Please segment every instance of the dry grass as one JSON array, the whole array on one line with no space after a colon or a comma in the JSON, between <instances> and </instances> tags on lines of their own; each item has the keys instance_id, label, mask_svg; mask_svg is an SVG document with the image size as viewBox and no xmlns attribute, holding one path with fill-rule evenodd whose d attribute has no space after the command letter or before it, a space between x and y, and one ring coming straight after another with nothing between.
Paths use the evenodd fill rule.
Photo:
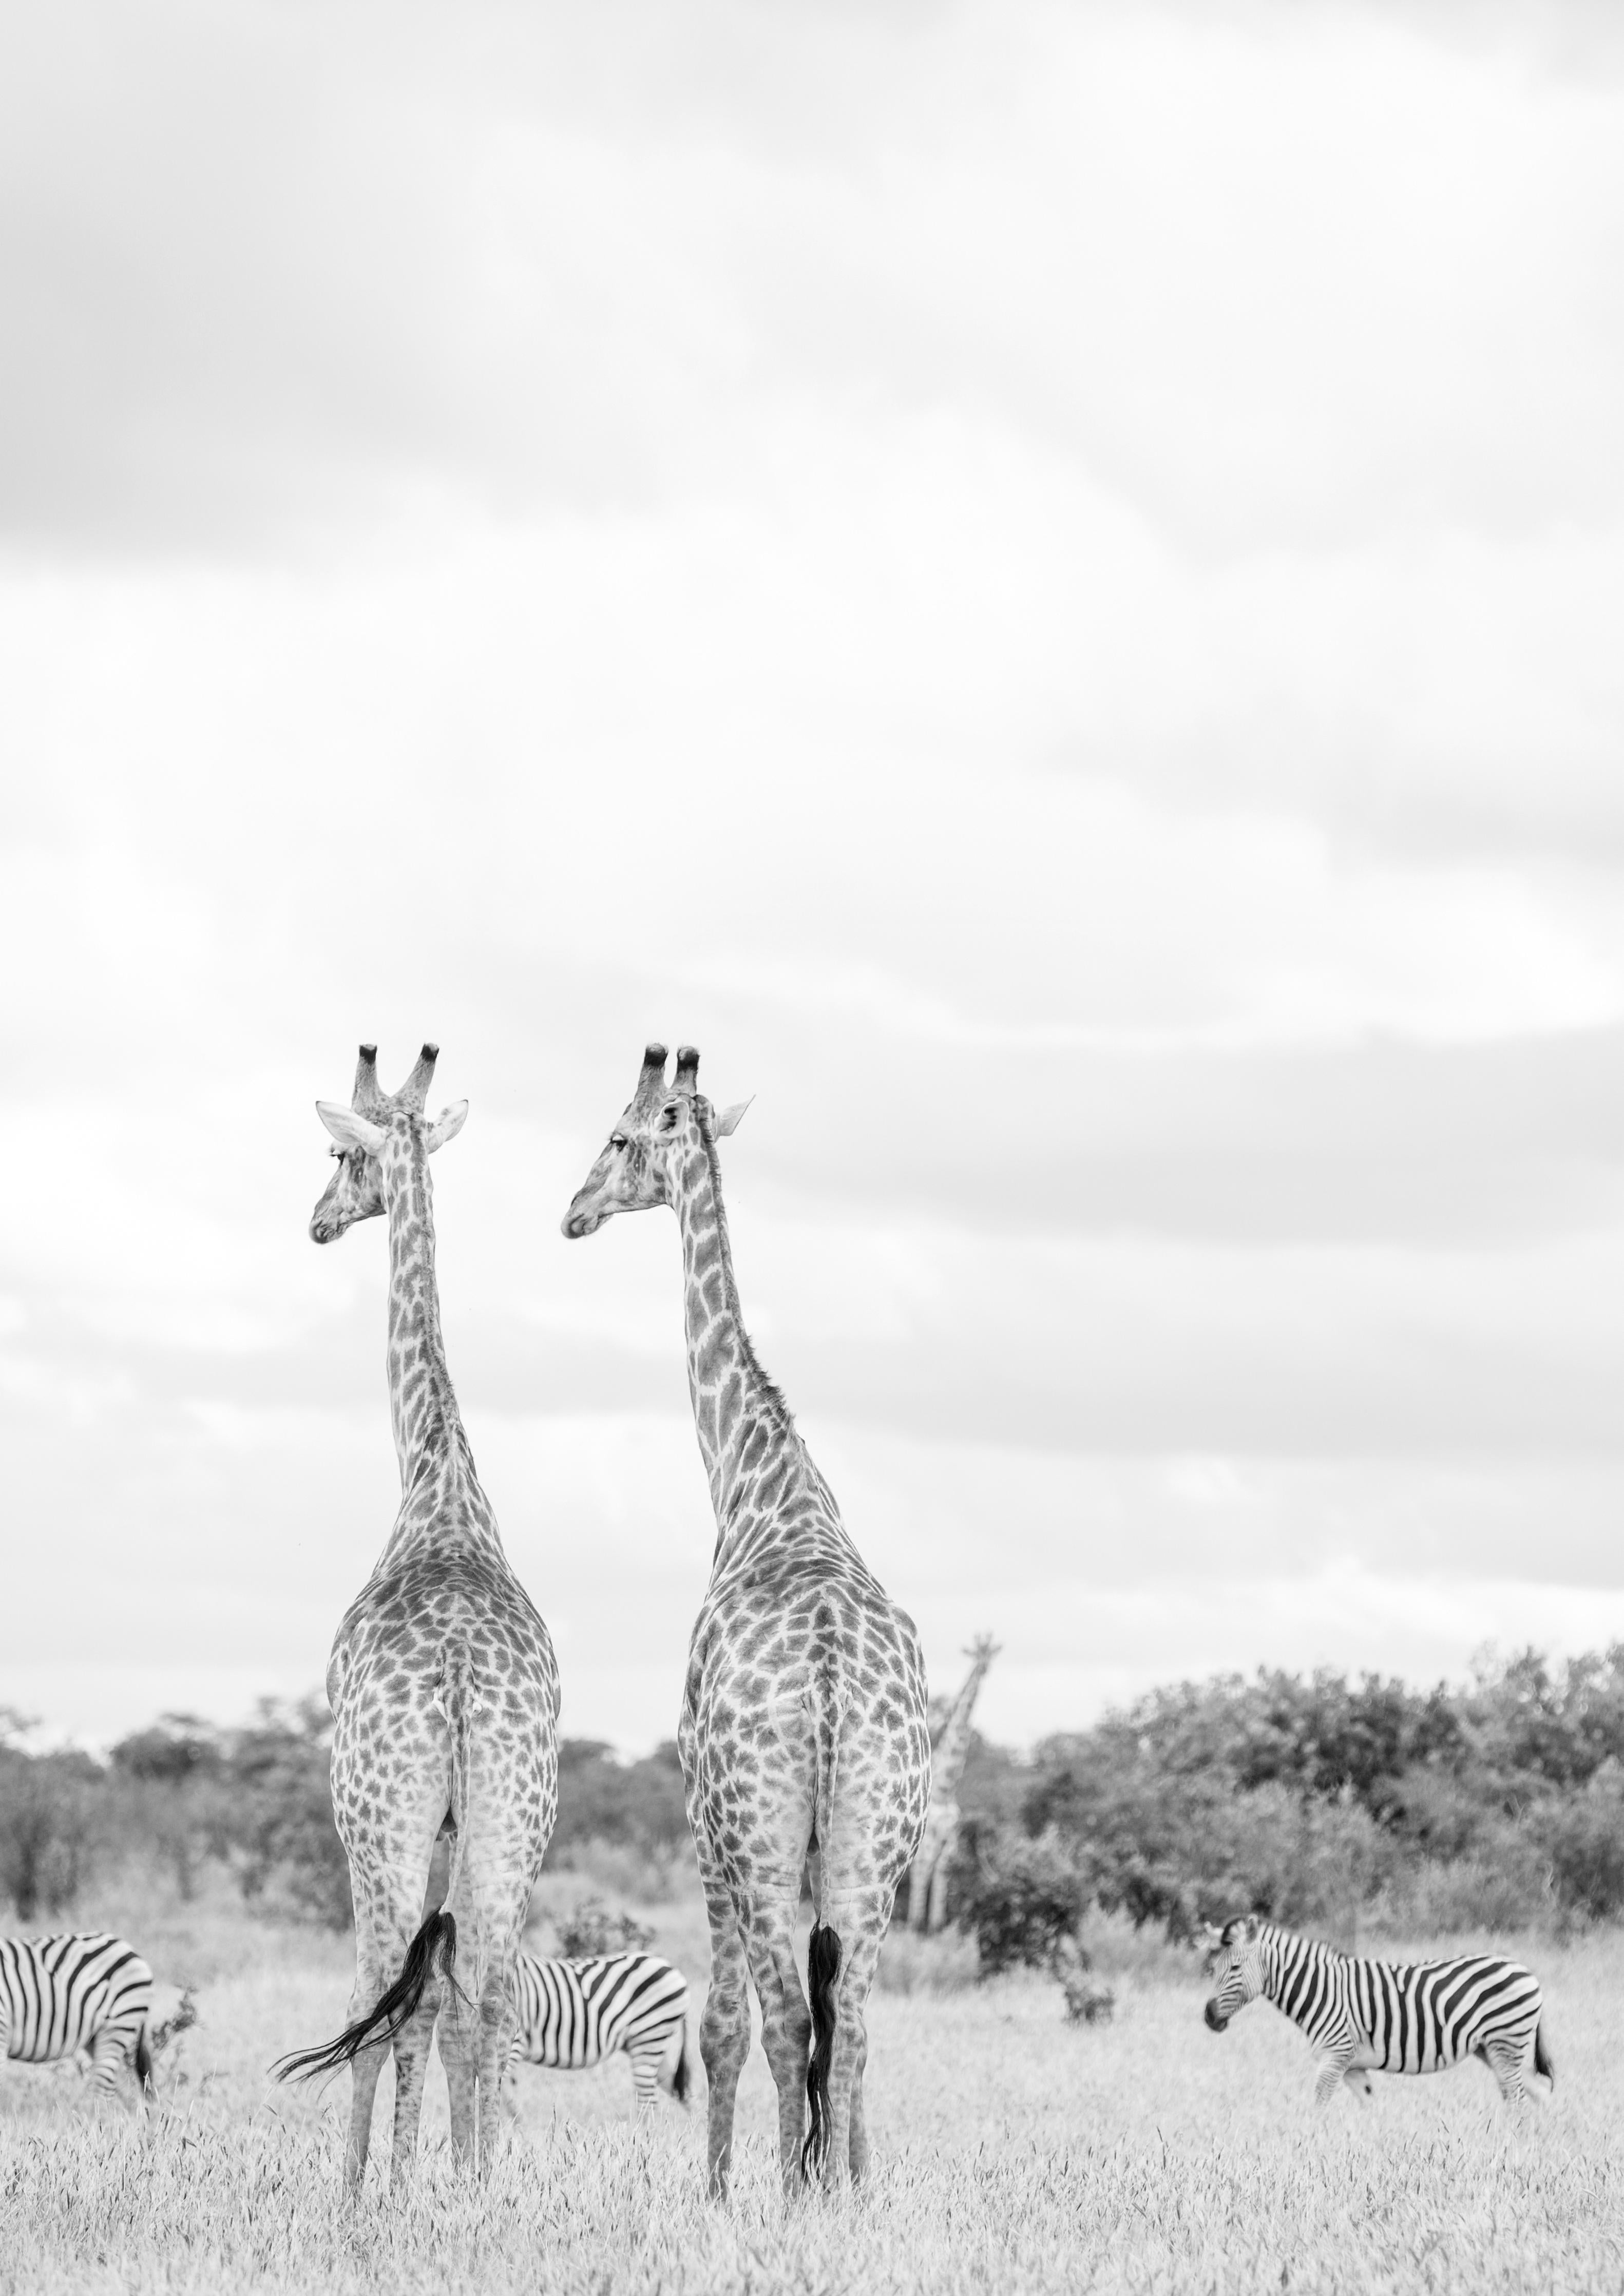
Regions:
<instances>
[{"instance_id":1,"label":"dry grass","mask_svg":"<svg viewBox=\"0 0 1624 2296\"><path fill-rule=\"evenodd\" d=\"M1480 2067L1435 2079L1384 2082L1366 2111L1343 2096L1316 2118L1307 2049L1271 2011L1254 2007L1219 2041L1202 2027L1196 1972L1164 1952L1095 1939L1120 2005L1109 2028L1069 2029L1051 1985L964 1988L951 1948L940 1955L948 1991L931 1989L929 1948L905 1947L898 1976L873 2003L870 2088L882 2165L865 2194L849 2204L782 2203L772 2176L771 2089L758 2051L741 2095L741 2175L726 2208L701 2200L703 2115L669 2106L636 2130L624 2061L591 2075L528 2075L521 2138L482 2192L459 2183L446 2154L443 2083L433 2074L417 2184L398 2205L383 2190L381 2161L357 2210L340 2204L345 2080L319 2098L275 2088L264 2070L275 2052L335 2029L349 1981L345 1948L194 1915L161 1939L164 1973L203 1979L203 2024L180 2044L166 2112L147 2125L87 2118L74 2083L17 2067L0 2072L0 2288L30 2291L984 2291L1614 2290L1624 2281L1624 2183L1615 2131L1624 2120L1624 2071L1616 2045L1624 1940L1530 1952L1546 1977L1561 2087L1550 2110L1506 2115ZM687 1905L653 1909L661 1948L700 1975L703 1943Z\"/></svg>"}]
</instances>

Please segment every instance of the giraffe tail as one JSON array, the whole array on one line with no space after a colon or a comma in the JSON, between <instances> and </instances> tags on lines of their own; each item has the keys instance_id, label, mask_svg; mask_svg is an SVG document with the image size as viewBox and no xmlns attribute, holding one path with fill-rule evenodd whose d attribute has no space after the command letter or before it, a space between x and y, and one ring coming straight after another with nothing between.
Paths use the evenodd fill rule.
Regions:
<instances>
[{"instance_id":1,"label":"giraffe tail","mask_svg":"<svg viewBox=\"0 0 1624 2296\"><path fill-rule=\"evenodd\" d=\"M456 1947L456 1925L453 1915L440 1909L428 1915L408 1948L400 1974L366 2015L355 2021L330 2043L279 2058L271 2069L277 2080L301 2079L336 2070L354 2060L365 2047L391 2044L417 2011L438 1960L439 1974L452 1984Z\"/></svg>"},{"instance_id":2,"label":"giraffe tail","mask_svg":"<svg viewBox=\"0 0 1624 2296\"><path fill-rule=\"evenodd\" d=\"M442 1653L440 1678L434 1702L446 1719L451 1736L450 1817L453 1830L445 1902L449 1905L456 1887L466 1839L472 1766L472 1721L484 1704L474 1680L471 1652L465 1644L448 1644Z\"/></svg>"},{"instance_id":3,"label":"giraffe tail","mask_svg":"<svg viewBox=\"0 0 1624 2296\"><path fill-rule=\"evenodd\" d=\"M820 2172L828 2152L831 2133L829 2085L833 2054L841 1947L838 1933L822 1919L821 1903L810 1933L808 1958L808 1989L812 2018L812 2047L807 2077L808 2128L801 2153L802 2177L810 2183ZM816 1835L820 1855L820 1894L830 1843L840 1726L843 1705L836 1682L827 1681L815 1717L816 1762L814 1805Z\"/></svg>"},{"instance_id":4,"label":"giraffe tail","mask_svg":"<svg viewBox=\"0 0 1624 2296\"><path fill-rule=\"evenodd\" d=\"M813 2044L807 2079L808 2126L801 2154L802 2176L808 2183L820 2172L831 2143L829 2085L837 2002L836 1988L841 1957L841 1941L836 1932L819 1919L814 1921L808 1946L808 1984L813 2022Z\"/></svg>"},{"instance_id":5,"label":"giraffe tail","mask_svg":"<svg viewBox=\"0 0 1624 2296\"><path fill-rule=\"evenodd\" d=\"M465 1839L471 1766L472 1718L483 1704L472 1678L472 1659L465 1644L449 1644L442 1653L440 1678L434 1702L447 1720L452 1741L450 1814L454 1829L445 1897L439 1908L429 1915L412 1940L400 1973L366 2015L352 2022L332 2042L279 2059L272 2069L278 2080L311 2078L352 2062L364 2047L390 2045L418 2011L424 1992L436 1971L443 1982L461 1994L454 1972L458 1944L456 1920L447 1908L456 1885Z\"/></svg>"}]
</instances>

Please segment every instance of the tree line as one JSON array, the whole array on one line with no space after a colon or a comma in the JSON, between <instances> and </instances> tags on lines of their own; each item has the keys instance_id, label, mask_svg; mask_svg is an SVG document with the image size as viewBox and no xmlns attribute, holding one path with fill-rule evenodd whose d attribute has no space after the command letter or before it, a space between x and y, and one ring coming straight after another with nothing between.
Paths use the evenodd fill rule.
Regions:
<instances>
[{"instance_id":1,"label":"tree line","mask_svg":"<svg viewBox=\"0 0 1624 2296\"><path fill-rule=\"evenodd\" d=\"M1020 1937L1070 1927L1088 1903L1184 1938L1206 1920L1255 1909L1349 1942L1370 1924L1414 1934L1613 1919L1624 1914L1624 1644L1556 1664L1533 1651L1480 1663L1466 1685L1417 1690L1392 1678L1269 1670L1161 1687L1085 1731L1050 1736L1025 1756L975 1737L959 1794L965 1820L949 1879L949 1914L983 1939L987 1959L1020 1958ZM228 1872L250 1909L345 1927L350 1915L347 1866L333 1825L327 1777L331 1718L320 1698L263 1703L249 1726L225 1731L194 1717L173 1714L119 1742L103 1761L75 1751L31 1752L22 1718L0 1710L0 1893L23 1924L66 1912L100 1870L131 1856L159 1865L188 1898L210 1863ZM691 1856L675 1746L627 1763L600 1742L568 1739L561 1746L559 1818L548 1865L589 1866L629 1898L660 1898Z\"/></svg>"},{"instance_id":2,"label":"tree line","mask_svg":"<svg viewBox=\"0 0 1624 2296\"><path fill-rule=\"evenodd\" d=\"M1613 1919L1624 1913L1624 1644L1556 1664L1535 1651L1480 1660L1466 1685L1416 1690L1394 1678L1264 1670L1161 1687L1087 1731L1048 1737L1024 1761L978 1742L959 1796L967 1816L952 1885L966 1902L997 1879L1038 1893L1065 1890L1181 1939L1209 1920L1251 1909L1351 1944L1362 1924L1410 1934Z\"/></svg>"}]
</instances>

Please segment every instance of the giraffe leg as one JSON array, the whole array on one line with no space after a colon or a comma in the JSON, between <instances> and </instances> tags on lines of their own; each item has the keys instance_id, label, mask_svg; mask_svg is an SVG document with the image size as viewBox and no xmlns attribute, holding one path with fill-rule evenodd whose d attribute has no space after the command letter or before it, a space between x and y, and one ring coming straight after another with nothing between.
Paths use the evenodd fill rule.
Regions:
<instances>
[{"instance_id":1,"label":"giraffe leg","mask_svg":"<svg viewBox=\"0 0 1624 2296\"><path fill-rule=\"evenodd\" d=\"M869 2147L861 2079L866 2059L865 2007L878 1964L889 1909L889 1893L866 1889L828 1891L823 1905L822 1918L841 1939L828 2087L829 2142L824 2167L824 2181L827 2188L842 2189L851 2177L867 2171Z\"/></svg>"},{"instance_id":2,"label":"giraffe leg","mask_svg":"<svg viewBox=\"0 0 1624 2296\"><path fill-rule=\"evenodd\" d=\"M394 2057L396 2079L390 2163L390 2188L397 2191L408 2182L414 2171L424 2084L436 2023L441 2007L444 1988L437 1976L426 1985L419 2007L394 2038Z\"/></svg>"},{"instance_id":3,"label":"giraffe leg","mask_svg":"<svg viewBox=\"0 0 1624 2296\"><path fill-rule=\"evenodd\" d=\"M750 1976L762 2010L762 2040L778 2094L781 2173L787 2189L800 2181L801 2150L806 2133L807 2083L812 2030L811 2014L795 1964L793 1931L799 1897L799 1886L792 1890L753 1894L742 1923Z\"/></svg>"},{"instance_id":4,"label":"giraffe leg","mask_svg":"<svg viewBox=\"0 0 1624 2296\"><path fill-rule=\"evenodd\" d=\"M865 2003L873 1975L871 1968L868 1983L864 1986L864 2009L859 2012L851 2056L849 2097L849 2160L850 2176L854 2183L861 2180L867 2173L871 2157L863 2087L867 2052ZM874 1940L874 1967L877 1964L882 1939ZM832 2069L832 2099L833 2093L833 2072Z\"/></svg>"},{"instance_id":5,"label":"giraffe leg","mask_svg":"<svg viewBox=\"0 0 1624 2296\"><path fill-rule=\"evenodd\" d=\"M511 1965L512 1951L504 1959L499 1959L481 2002L478 2037L478 2122L479 2174L484 2178L491 2174L508 2132L501 2107L503 2070L512 2058L516 2018L504 1972Z\"/></svg>"},{"instance_id":6,"label":"giraffe leg","mask_svg":"<svg viewBox=\"0 0 1624 2296\"><path fill-rule=\"evenodd\" d=\"M712 1948L710 1979L700 2027L700 2046L708 2082L707 2182L710 2198L725 2198L730 2180L736 2089L750 2046L747 1958L736 1912L719 1866L701 1836L695 1836Z\"/></svg>"},{"instance_id":7,"label":"giraffe leg","mask_svg":"<svg viewBox=\"0 0 1624 2296\"><path fill-rule=\"evenodd\" d=\"M931 1932L939 1931L945 1927L947 1917L947 1895L949 1860L945 1854L939 1857L931 1876L928 1893L926 1929Z\"/></svg>"}]
</instances>

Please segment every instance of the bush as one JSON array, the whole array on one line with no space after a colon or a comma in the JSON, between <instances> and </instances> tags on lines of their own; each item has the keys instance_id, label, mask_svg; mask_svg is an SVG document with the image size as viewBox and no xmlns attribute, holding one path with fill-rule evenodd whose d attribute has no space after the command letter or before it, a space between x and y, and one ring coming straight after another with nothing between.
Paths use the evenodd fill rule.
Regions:
<instances>
[{"instance_id":1,"label":"bush","mask_svg":"<svg viewBox=\"0 0 1624 2296\"><path fill-rule=\"evenodd\" d=\"M1546 1852L1556 1891L1564 1904L1592 1919L1607 1920L1624 1913L1624 1765L1611 1757L1593 1774L1580 1793L1546 1805L1532 1816L1530 1829Z\"/></svg>"},{"instance_id":2,"label":"bush","mask_svg":"<svg viewBox=\"0 0 1624 2296\"><path fill-rule=\"evenodd\" d=\"M1075 1947L1085 1899L1076 1867L1053 1832L1033 1840L972 1818L964 1822L954 1856L955 1918L958 1928L975 1938L980 1973L984 1979L1020 1966L1053 1969L1062 1939Z\"/></svg>"},{"instance_id":3,"label":"bush","mask_svg":"<svg viewBox=\"0 0 1624 2296\"><path fill-rule=\"evenodd\" d=\"M15 1744L0 1749L0 1893L11 1901L18 1923L30 1925L43 1914L55 1915L70 1905L87 1881L112 1829L104 1777L95 1762L78 1751L30 1755Z\"/></svg>"},{"instance_id":4,"label":"bush","mask_svg":"<svg viewBox=\"0 0 1624 2296\"><path fill-rule=\"evenodd\" d=\"M578 1901L570 1913L557 1921L560 1952L563 1958L578 1959L645 1950L653 1943L654 1932L626 1913L612 1914L601 1898L591 1896Z\"/></svg>"},{"instance_id":5,"label":"bush","mask_svg":"<svg viewBox=\"0 0 1624 2296\"><path fill-rule=\"evenodd\" d=\"M241 1857L240 1876L244 1895L253 1904L269 1904L340 1931L351 1925L352 1908L347 1857L336 1830L330 1788L331 1719L324 1700L312 1697L294 1704L261 1700L256 1724L234 1738L229 1760L234 1806L230 1836Z\"/></svg>"}]
</instances>

